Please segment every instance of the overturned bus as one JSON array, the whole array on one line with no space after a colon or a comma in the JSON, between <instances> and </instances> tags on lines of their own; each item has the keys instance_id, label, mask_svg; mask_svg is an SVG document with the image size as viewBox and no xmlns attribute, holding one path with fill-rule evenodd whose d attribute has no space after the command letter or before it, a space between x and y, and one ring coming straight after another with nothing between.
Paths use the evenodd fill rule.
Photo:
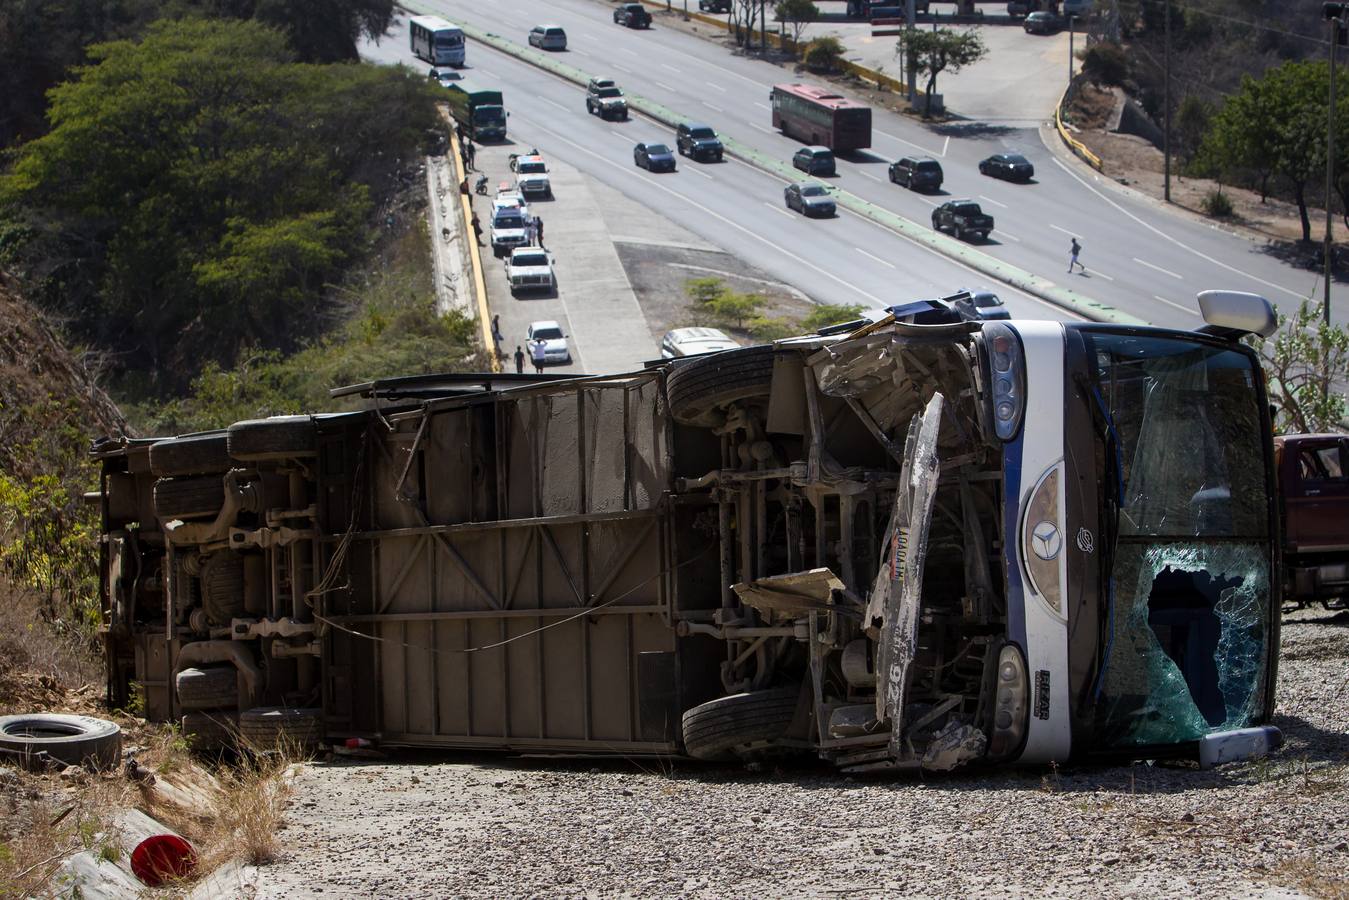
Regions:
<instances>
[{"instance_id":1,"label":"overturned bus","mask_svg":"<svg viewBox=\"0 0 1349 900\"><path fill-rule=\"evenodd\" d=\"M366 398L361 411L246 421L222 431L155 440L108 439L94 446L102 465L104 607L109 700L121 705L138 695L149 718L178 721L201 747L238 732L246 738L363 739L385 746L741 758L788 752L813 752L846 771L1194 754L1201 741L1262 722L1273 710L1280 605L1270 420L1259 362L1238 338L1274 327L1268 304L1253 295L1211 292L1200 297L1209 325L1200 332L1085 324L897 316L767 345L656 363L630 374L590 377L480 375L407 378L336 391Z\"/></svg>"}]
</instances>

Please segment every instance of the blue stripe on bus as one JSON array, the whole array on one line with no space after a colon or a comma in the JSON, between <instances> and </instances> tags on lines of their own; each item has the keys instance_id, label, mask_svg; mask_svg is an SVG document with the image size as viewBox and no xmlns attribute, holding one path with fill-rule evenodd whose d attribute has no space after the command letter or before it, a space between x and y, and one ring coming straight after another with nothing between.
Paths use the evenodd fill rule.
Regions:
<instances>
[{"instance_id":1,"label":"blue stripe on bus","mask_svg":"<svg viewBox=\"0 0 1349 900\"><path fill-rule=\"evenodd\" d=\"M1022 464L1024 433L1024 426L1013 441L1004 444L1004 534L1003 551L1006 570L1007 612L1008 638L1025 650L1027 644L1024 590L1017 558L1018 536L1018 521L1020 509L1019 495L1022 478Z\"/></svg>"}]
</instances>

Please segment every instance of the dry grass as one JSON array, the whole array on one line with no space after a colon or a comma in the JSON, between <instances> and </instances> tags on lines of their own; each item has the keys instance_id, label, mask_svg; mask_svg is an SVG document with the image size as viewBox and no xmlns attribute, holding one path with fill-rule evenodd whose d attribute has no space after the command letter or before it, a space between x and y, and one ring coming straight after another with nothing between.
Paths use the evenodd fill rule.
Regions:
<instances>
[{"instance_id":1,"label":"dry grass","mask_svg":"<svg viewBox=\"0 0 1349 900\"><path fill-rule=\"evenodd\" d=\"M60 624L54 625L43 617L41 597L34 591L13 586L7 579L0 578L0 648L0 715L22 712L57 711L48 705L56 696L86 686L92 686L102 678L101 665L86 635Z\"/></svg>"},{"instance_id":2,"label":"dry grass","mask_svg":"<svg viewBox=\"0 0 1349 900\"><path fill-rule=\"evenodd\" d=\"M1278 877L1278 883L1295 887L1310 897L1332 900L1349 900L1349 873L1345 872L1343 865L1334 858L1324 858L1315 854L1284 861L1273 869L1273 874Z\"/></svg>"},{"instance_id":3,"label":"dry grass","mask_svg":"<svg viewBox=\"0 0 1349 900\"><path fill-rule=\"evenodd\" d=\"M19 773L13 769L0 767L0 842L0 898L14 898L45 895L57 870L66 858L84 850L94 850L110 861L116 861L125 851L110 825L111 816L119 809L125 808L134 793L120 777L108 778L88 776L83 783L64 790L60 776Z\"/></svg>"}]
</instances>

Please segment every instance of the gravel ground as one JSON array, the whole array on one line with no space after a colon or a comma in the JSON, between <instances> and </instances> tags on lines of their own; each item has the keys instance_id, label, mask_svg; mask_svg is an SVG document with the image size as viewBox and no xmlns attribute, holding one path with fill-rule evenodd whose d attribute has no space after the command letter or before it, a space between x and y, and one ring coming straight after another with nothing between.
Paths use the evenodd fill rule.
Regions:
<instances>
[{"instance_id":1,"label":"gravel ground","mask_svg":"<svg viewBox=\"0 0 1349 900\"><path fill-rule=\"evenodd\" d=\"M955 777L867 779L841 777L811 764L755 772L654 761L596 762L414 755L381 764L314 764L299 777L279 860L255 873L252 892L261 897L671 896L710 897L834 895L1112 897L1349 897L1349 615L1304 610L1285 620L1277 719L1287 742L1271 759L1204 772L1187 765L1001 771Z\"/></svg>"}]
</instances>

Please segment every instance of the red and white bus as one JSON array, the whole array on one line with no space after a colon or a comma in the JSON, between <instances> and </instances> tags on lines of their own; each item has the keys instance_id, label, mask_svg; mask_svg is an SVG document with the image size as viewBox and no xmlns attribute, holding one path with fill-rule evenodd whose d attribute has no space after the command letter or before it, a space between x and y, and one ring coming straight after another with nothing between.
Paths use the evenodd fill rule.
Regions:
<instances>
[{"instance_id":1,"label":"red and white bus","mask_svg":"<svg viewBox=\"0 0 1349 900\"><path fill-rule=\"evenodd\" d=\"M772 124L786 135L813 145L825 146L836 152L868 148L871 143L871 108L865 105L848 99L828 89L804 84L778 84L771 89Z\"/></svg>"}]
</instances>

